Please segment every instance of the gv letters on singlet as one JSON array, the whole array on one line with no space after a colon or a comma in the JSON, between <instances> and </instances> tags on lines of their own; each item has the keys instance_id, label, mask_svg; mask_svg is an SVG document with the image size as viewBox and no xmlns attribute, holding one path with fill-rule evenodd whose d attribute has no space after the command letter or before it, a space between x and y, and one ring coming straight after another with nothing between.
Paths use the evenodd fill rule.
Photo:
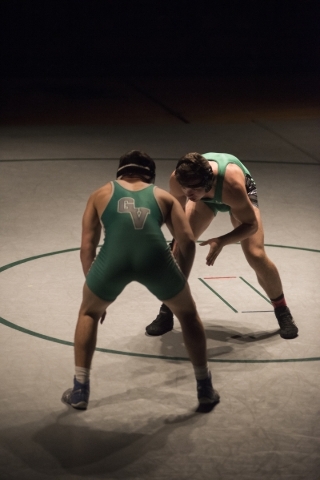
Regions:
<instances>
[{"instance_id":1,"label":"gv letters on singlet","mask_svg":"<svg viewBox=\"0 0 320 480\"><path fill-rule=\"evenodd\" d=\"M122 197L118 202L118 213L125 213L130 214L132 219L133 223L135 229L143 229L145 222L147 217L150 212L150 209L144 207L140 207L136 208L134 199L130 197Z\"/></svg>"}]
</instances>

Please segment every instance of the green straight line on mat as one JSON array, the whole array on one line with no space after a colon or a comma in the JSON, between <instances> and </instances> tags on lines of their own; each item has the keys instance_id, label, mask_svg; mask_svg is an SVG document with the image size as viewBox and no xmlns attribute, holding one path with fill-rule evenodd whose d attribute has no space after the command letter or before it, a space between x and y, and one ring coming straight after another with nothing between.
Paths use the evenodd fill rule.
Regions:
<instances>
[{"instance_id":1,"label":"green straight line on mat","mask_svg":"<svg viewBox=\"0 0 320 480\"><path fill-rule=\"evenodd\" d=\"M253 360L249 359L216 359L208 358L208 362L215 363L241 363L245 364L262 363L276 363L301 362L320 361L320 357L311 357L307 358L279 359L260 359L262 360L257 359ZM96 350L101 352L134 357L149 358L179 361L190 361L190 359L186 357L178 357L137 353L120 351L97 347ZM70 346L74 346L74 343L41 334L19 326L0 317L0 323L6 326L38 338L64 345Z\"/></svg>"},{"instance_id":2,"label":"green straight line on mat","mask_svg":"<svg viewBox=\"0 0 320 480\"><path fill-rule=\"evenodd\" d=\"M198 278L203 284L217 296L230 308L236 313L238 313L238 311L233 307L222 297L213 289L201 278Z\"/></svg>"},{"instance_id":3,"label":"green straight line on mat","mask_svg":"<svg viewBox=\"0 0 320 480\"><path fill-rule=\"evenodd\" d=\"M270 304L271 304L271 302L268 298L263 295L255 288L248 282L242 277L240 276L239 278L245 283L258 294L263 298Z\"/></svg>"}]
</instances>

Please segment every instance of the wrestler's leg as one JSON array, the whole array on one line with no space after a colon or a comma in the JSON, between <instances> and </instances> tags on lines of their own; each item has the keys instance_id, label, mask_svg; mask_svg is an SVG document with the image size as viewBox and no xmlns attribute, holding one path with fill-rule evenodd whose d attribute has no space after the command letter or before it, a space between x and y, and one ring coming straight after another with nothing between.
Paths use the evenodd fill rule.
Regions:
<instances>
[{"instance_id":1,"label":"wrestler's leg","mask_svg":"<svg viewBox=\"0 0 320 480\"><path fill-rule=\"evenodd\" d=\"M267 255L264 248L264 235L260 212L258 208L254 207L255 214L258 222L258 231L253 235L241 242L242 249L249 264L254 270L256 274L259 283L269 297L274 308L275 314L280 327L280 337L287 339L294 339L298 334L298 329L287 306L283 291L281 279L277 268ZM234 227L238 226L239 222L231 215L231 221Z\"/></svg>"},{"instance_id":2,"label":"wrestler's leg","mask_svg":"<svg viewBox=\"0 0 320 480\"><path fill-rule=\"evenodd\" d=\"M188 201L186 205L186 214L194 234L196 241L210 224L214 218L215 214L209 207L202 202L194 202ZM146 333L151 336L157 336L162 335L172 330L174 325L173 314L169 306L164 303L160 306L160 310L155 320L153 320L150 324L146 326ZM179 265L179 246L177 242L174 242L172 251Z\"/></svg>"},{"instance_id":3,"label":"wrestler's leg","mask_svg":"<svg viewBox=\"0 0 320 480\"><path fill-rule=\"evenodd\" d=\"M195 303L191 295L188 284L187 282L182 291L174 297L164 302L177 317L181 325L185 345L190 357L192 364L197 366L201 366L207 364L206 341L205 332L197 311Z\"/></svg>"},{"instance_id":4,"label":"wrestler's leg","mask_svg":"<svg viewBox=\"0 0 320 480\"><path fill-rule=\"evenodd\" d=\"M84 284L83 291L83 297L80 309L76 328L74 341L75 357L75 365L84 368L90 369L93 355L95 350L99 320L102 318L107 308L112 302L105 301L98 297L90 290L86 284Z\"/></svg>"},{"instance_id":5,"label":"wrestler's leg","mask_svg":"<svg viewBox=\"0 0 320 480\"><path fill-rule=\"evenodd\" d=\"M269 258L266 253L264 246L264 232L261 218L260 211L257 207L254 207L255 214L258 222L258 229L255 234L241 241L241 247L249 264L255 272L259 283L265 291L270 299L276 298L282 294L282 285L279 273L276 266ZM231 215L230 218L235 229L240 223Z\"/></svg>"},{"instance_id":6,"label":"wrestler's leg","mask_svg":"<svg viewBox=\"0 0 320 480\"><path fill-rule=\"evenodd\" d=\"M213 389L211 379L211 374L208 369L207 356L207 348L205 332L201 321L197 311L195 303L192 297L188 283L186 283L182 291L172 298L163 302L177 317L181 325L184 342L194 369L195 375L197 382L197 389L198 399L200 404L209 404L213 405L219 401L219 394Z\"/></svg>"},{"instance_id":7,"label":"wrestler's leg","mask_svg":"<svg viewBox=\"0 0 320 480\"><path fill-rule=\"evenodd\" d=\"M100 319L104 319L106 308L113 302L106 302L95 295L85 283L83 290L83 296L75 332L74 344L75 366L74 386L63 393L62 400L63 402L77 409L86 409L88 405L90 392L90 371L92 360L96 345L98 324Z\"/></svg>"}]
</instances>

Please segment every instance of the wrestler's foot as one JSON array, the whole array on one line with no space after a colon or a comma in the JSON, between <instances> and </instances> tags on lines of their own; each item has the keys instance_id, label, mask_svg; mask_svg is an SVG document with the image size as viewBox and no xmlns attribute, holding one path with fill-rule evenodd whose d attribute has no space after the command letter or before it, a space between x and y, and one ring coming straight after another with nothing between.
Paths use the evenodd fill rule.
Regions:
<instances>
[{"instance_id":1,"label":"wrestler's foot","mask_svg":"<svg viewBox=\"0 0 320 480\"><path fill-rule=\"evenodd\" d=\"M219 402L220 398L220 397L217 391L215 391L212 385L211 372L209 372L209 376L206 379L202 380L197 380L197 395L199 403L200 404L215 404Z\"/></svg>"},{"instance_id":2,"label":"wrestler's foot","mask_svg":"<svg viewBox=\"0 0 320 480\"><path fill-rule=\"evenodd\" d=\"M89 381L84 384L77 381L74 376L74 387L67 390L63 393L62 400L65 403L72 406L74 408L83 410L87 409L89 399L90 389L90 385Z\"/></svg>"},{"instance_id":3,"label":"wrestler's foot","mask_svg":"<svg viewBox=\"0 0 320 480\"><path fill-rule=\"evenodd\" d=\"M173 329L173 314L169 308L166 305L162 304L158 315L154 321L146 327L146 333L151 336L159 336L165 334Z\"/></svg>"},{"instance_id":4,"label":"wrestler's foot","mask_svg":"<svg viewBox=\"0 0 320 480\"><path fill-rule=\"evenodd\" d=\"M275 314L279 324L280 328L280 336L285 339L292 339L297 337L298 333L298 329L294 321L290 311L287 306L275 307Z\"/></svg>"}]
</instances>

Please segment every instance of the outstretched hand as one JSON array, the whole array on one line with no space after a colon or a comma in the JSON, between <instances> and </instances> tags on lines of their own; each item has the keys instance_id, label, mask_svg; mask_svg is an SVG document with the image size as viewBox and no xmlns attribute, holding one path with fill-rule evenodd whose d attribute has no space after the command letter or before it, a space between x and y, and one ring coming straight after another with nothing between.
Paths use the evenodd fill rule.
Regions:
<instances>
[{"instance_id":1,"label":"outstretched hand","mask_svg":"<svg viewBox=\"0 0 320 480\"><path fill-rule=\"evenodd\" d=\"M214 263L216 259L222 250L223 246L221 241L217 238L213 238L208 240L201 243L200 242L200 246L210 245L210 249L208 254L206 258L206 264L211 267Z\"/></svg>"}]
</instances>

